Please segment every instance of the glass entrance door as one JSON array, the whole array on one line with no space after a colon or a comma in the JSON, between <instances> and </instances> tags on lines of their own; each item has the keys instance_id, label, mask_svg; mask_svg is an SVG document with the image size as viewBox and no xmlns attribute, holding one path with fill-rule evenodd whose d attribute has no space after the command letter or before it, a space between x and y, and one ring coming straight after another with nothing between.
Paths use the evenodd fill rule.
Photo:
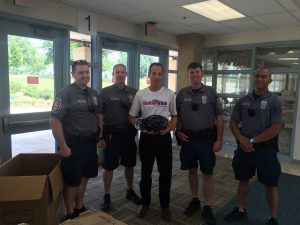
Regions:
<instances>
[{"instance_id":1,"label":"glass entrance door","mask_svg":"<svg viewBox=\"0 0 300 225\"><path fill-rule=\"evenodd\" d=\"M117 64L123 64L127 67L127 72L126 85L133 87L135 86L133 81L134 77L133 71L135 70L134 65L134 53L135 45L131 43L127 42L122 42L119 40L112 38L101 37L100 40L101 45L100 46L100 58L101 60L100 65L101 77L98 86L100 90L105 87L109 86L115 83L114 79L112 75L113 66Z\"/></svg>"},{"instance_id":2,"label":"glass entrance door","mask_svg":"<svg viewBox=\"0 0 300 225\"><path fill-rule=\"evenodd\" d=\"M140 59L139 78L139 90L143 89L149 86L150 82L150 80L148 76L148 70L150 65L155 62L159 62L159 58L158 56L154 56L150 55L140 54Z\"/></svg>"},{"instance_id":3,"label":"glass entrance door","mask_svg":"<svg viewBox=\"0 0 300 225\"><path fill-rule=\"evenodd\" d=\"M124 51L113 50L111 49L104 49L106 48L102 49L102 88L109 86L115 83L114 77L112 75L113 66L117 64L124 64L128 69L128 52ZM127 83L127 77L126 79L126 85Z\"/></svg>"},{"instance_id":4,"label":"glass entrance door","mask_svg":"<svg viewBox=\"0 0 300 225\"><path fill-rule=\"evenodd\" d=\"M53 42L52 40L48 40L12 35L7 35L8 51L9 75L10 114L17 114L37 112L43 112L50 111L51 106L54 95L54 77Z\"/></svg>"},{"instance_id":5,"label":"glass entrance door","mask_svg":"<svg viewBox=\"0 0 300 225\"><path fill-rule=\"evenodd\" d=\"M0 37L1 46L0 55L1 62L0 75L0 96L1 100L0 109L1 126L0 135L1 143L0 164L19 153L37 152L42 153L55 151L55 144L49 126L49 114L54 96L55 92L55 87L58 89L64 85L56 78L57 74L63 74L62 64L63 47L59 46L62 42L62 38L61 31L47 28L40 28L33 25L20 24L6 21L0 21L0 28L1 32Z\"/></svg>"},{"instance_id":6,"label":"glass entrance door","mask_svg":"<svg viewBox=\"0 0 300 225\"><path fill-rule=\"evenodd\" d=\"M161 63L164 67L164 86L168 87L167 86L168 80L168 70L167 66L168 54L168 50L159 48L152 47L144 45L141 45L139 49L139 77L138 86L139 90L143 89L149 86L150 82L149 78L148 77L148 70L150 65L155 62Z\"/></svg>"}]
</instances>

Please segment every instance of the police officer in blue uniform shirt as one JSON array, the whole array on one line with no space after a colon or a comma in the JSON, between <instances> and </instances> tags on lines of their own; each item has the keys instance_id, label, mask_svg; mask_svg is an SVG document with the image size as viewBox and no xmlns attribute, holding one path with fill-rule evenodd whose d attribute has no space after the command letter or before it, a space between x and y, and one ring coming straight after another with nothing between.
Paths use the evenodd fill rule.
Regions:
<instances>
[{"instance_id":1,"label":"police officer in blue uniform shirt","mask_svg":"<svg viewBox=\"0 0 300 225\"><path fill-rule=\"evenodd\" d=\"M53 134L60 149L59 153L62 158L61 167L65 183L63 192L65 204L67 212L66 219L72 219L78 216L82 212L86 210L83 204L84 195L89 178L98 176L98 163L97 150L96 146L98 141L98 121L99 117L98 96L97 92L87 86L90 79L89 68L87 61L83 60L78 60L73 63L72 68L72 75L75 82L58 92L53 103L50 120L50 124Z\"/></svg>"},{"instance_id":2,"label":"police officer in blue uniform shirt","mask_svg":"<svg viewBox=\"0 0 300 225\"><path fill-rule=\"evenodd\" d=\"M137 147L135 141L135 137L137 133L136 129L130 123L128 119L128 113L137 90L126 85L125 81L127 74L125 65L121 64L116 64L113 68L112 74L115 80L115 84L105 88L99 93L100 105L100 126L103 128L100 137L99 147L103 148L103 159L102 166L104 169L103 173L104 195L101 205L101 209L104 211L110 210L110 192L113 175L113 170L117 168L120 164L124 166L124 173L127 184L126 198L134 203L138 205L141 203L141 199L136 194L133 189L134 167L136 164L136 159Z\"/></svg>"},{"instance_id":3,"label":"police officer in blue uniform shirt","mask_svg":"<svg viewBox=\"0 0 300 225\"><path fill-rule=\"evenodd\" d=\"M198 198L198 165L202 173L203 185L203 190L204 204L202 212L202 216L208 225L216 224L216 220L212 210L214 185L213 174L216 159L215 152L221 151L223 134L223 111L216 92L211 87L207 86L202 83L203 73L201 64L197 62L193 62L188 65L188 72L191 85L181 89L176 98L176 102L178 117L176 136L181 143L180 157L182 170L188 170L188 176L192 197L191 201L183 213L190 216L200 209L200 202Z\"/></svg>"},{"instance_id":4,"label":"police officer in blue uniform shirt","mask_svg":"<svg viewBox=\"0 0 300 225\"><path fill-rule=\"evenodd\" d=\"M254 76L254 91L241 98L236 104L231 115L230 128L238 143L238 147L235 152L232 164L236 178L239 182L237 192L238 203L236 208L224 218L228 222L232 222L247 219L247 212L245 208L247 194L249 190L249 180L257 173L258 181L264 184L266 197L269 206L270 216L267 225L279 225L276 217L277 213L278 200L277 187L278 180L281 172L280 164L277 157L277 137L282 128L283 122L282 116L283 104L277 95L268 91L268 86L271 82L271 73L267 68L259 67Z\"/></svg>"}]
</instances>

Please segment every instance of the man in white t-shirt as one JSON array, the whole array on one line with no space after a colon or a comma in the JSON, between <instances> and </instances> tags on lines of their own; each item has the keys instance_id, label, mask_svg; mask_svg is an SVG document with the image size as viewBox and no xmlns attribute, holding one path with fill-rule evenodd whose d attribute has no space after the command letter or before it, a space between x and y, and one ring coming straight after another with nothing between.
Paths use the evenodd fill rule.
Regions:
<instances>
[{"instance_id":1,"label":"man in white t-shirt","mask_svg":"<svg viewBox=\"0 0 300 225\"><path fill-rule=\"evenodd\" d=\"M160 205L162 209L162 218L167 221L171 220L171 216L169 208L172 170L172 148L170 131L175 130L177 119L177 114L175 102L175 93L162 85L163 79L163 65L159 63L152 63L149 68L148 76L150 79L150 86L142 90L138 91L133 101L129 114L129 119L133 126L137 124L138 115L145 120L148 118L155 116L168 120L170 116L171 118L166 127L165 126L158 130L152 130L148 127L143 128L140 136L139 147L140 159L142 166L140 186L140 190L142 198L142 204L138 210L138 217L143 218L148 210L151 202L151 195L152 173L155 158L157 161L157 165L160 176L159 177L159 193Z\"/></svg>"}]
</instances>

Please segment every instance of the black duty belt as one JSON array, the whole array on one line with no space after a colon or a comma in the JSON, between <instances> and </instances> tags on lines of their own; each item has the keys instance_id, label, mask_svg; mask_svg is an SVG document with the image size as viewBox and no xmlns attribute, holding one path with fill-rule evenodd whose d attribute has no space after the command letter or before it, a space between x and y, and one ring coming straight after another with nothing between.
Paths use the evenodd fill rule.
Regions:
<instances>
[{"instance_id":1,"label":"black duty belt","mask_svg":"<svg viewBox=\"0 0 300 225\"><path fill-rule=\"evenodd\" d=\"M104 126L103 129L104 135L106 134L110 135L111 134L124 134L122 133L136 134L136 129L132 126L125 128L120 128L113 126Z\"/></svg>"},{"instance_id":2,"label":"black duty belt","mask_svg":"<svg viewBox=\"0 0 300 225\"><path fill-rule=\"evenodd\" d=\"M65 135L65 137L67 141L79 143L80 141L80 143L85 142L97 142L98 138L98 133L93 134L88 136L76 135Z\"/></svg>"},{"instance_id":3,"label":"black duty belt","mask_svg":"<svg viewBox=\"0 0 300 225\"><path fill-rule=\"evenodd\" d=\"M215 139L217 134L216 129L214 128L207 128L203 129L196 131L185 129L182 130L183 133L187 135L190 139Z\"/></svg>"}]
</instances>

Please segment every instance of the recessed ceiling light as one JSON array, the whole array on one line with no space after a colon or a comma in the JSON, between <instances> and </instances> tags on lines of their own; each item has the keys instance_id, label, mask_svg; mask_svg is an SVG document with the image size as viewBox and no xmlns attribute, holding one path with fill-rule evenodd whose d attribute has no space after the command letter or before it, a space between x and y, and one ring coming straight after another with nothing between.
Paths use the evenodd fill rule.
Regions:
<instances>
[{"instance_id":1,"label":"recessed ceiling light","mask_svg":"<svg viewBox=\"0 0 300 225\"><path fill-rule=\"evenodd\" d=\"M299 58L278 58L278 60L283 61L292 61L299 60Z\"/></svg>"},{"instance_id":2,"label":"recessed ceiling light","mask_svg":"<svg viewBox=\"0 0 300 225\"><path fill-rule=\"evenodd\" d=\"M194 12L210 19L216 21L221 21L239 18L245 17L246 16L224 4L216 0L207 0L209 1L205 1L197 3L181 6L184 8Z\"/></svg>"}]
</instances>

